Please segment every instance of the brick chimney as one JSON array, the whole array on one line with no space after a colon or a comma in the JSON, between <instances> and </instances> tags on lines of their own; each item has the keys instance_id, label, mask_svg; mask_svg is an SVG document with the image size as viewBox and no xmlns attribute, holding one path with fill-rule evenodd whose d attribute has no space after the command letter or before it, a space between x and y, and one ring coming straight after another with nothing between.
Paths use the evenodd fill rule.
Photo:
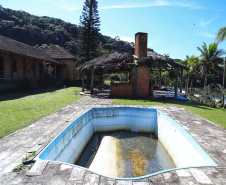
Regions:
<instances>
[{"instance_id":1,"label":"brick chimney","mask_svg":"<svg viewBox=\"0 0 226 185\"><path fill-rule=\"evenodd\" d=\"M139 60L138 61L137 73L136 77L134 75L134 89L136 89L134 92L136 97L148 97L149 95L149 74L148 67L140 65L139 64L142 60L143 59ZM139 32L135 34L135 55L140 58L143 57L147 57L147 38L148 34L146 33ZM135 84L135 80L136 78L136 83ZM135 92L136 90L136 94Z\"/></svg>"},{"instance_id":2,"label":"brick chimney","mask_svg":"<svg viewBox=\"0 0 226 185\"><path fill-rule=\"evenodd\" d=\"M135 34L135 55L139 57L147 57L147 38L148 34L146 33L139 32Z\"/></svg>"}]
</instances>

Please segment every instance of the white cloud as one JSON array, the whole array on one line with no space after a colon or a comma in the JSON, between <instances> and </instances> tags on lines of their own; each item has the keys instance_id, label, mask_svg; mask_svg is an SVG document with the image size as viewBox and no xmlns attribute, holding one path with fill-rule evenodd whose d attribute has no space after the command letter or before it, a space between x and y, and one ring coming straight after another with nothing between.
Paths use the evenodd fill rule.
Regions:
<instances>
[{"instance_id":1,"label":"white cloud","mask_svg":"<svg viewBox=\"0 0 226 185\"><path fill-rule=\"evenodd\" d=\"M186 7L192 9L203 9L205 8L197 4L191 3L183 3L175 1L160 0L156 0L148 3L143 3L140 1L136 1L136 3L132 3L126 4L121 3L118 5L100 6L99 5L99 10L116 9L122 9L137 8L141 8L156 7L167 6L171 6ZM69 11L80 10L83 8L84 1L76 0L72 2L69 0L61 0L58 4L61 8Z\"/></svg>"},{"instance_id":2,"label":"white cloud","mask_svg":"<svg viewBox=\"0 0 226 185\"><path fill-rule=\"evenodd\" d=\"M205 21L203 18L200 20L200 26L203 27L207 26L208 25L213 22L213 21L219 17L218 13L217 15L216 15L210 19Z\"/></svg>"},{"instance_id":3,"label":"white cloud","mask_svg":"<svg viewBox=\"0 0 226 185\"><path fill-rule=\"evenodd\" d=\"M216 37L214 36L216 35L205 32L201 32L197 34L201 36L203 37L214 38Z\"/></svg>"},{"instance_id":4,"label":"white cloud","mask_svg":"<svg viewBox=\"0 0 226 185\"><path fill-rule=\"evenodd\" d=\"M121 39L119 40L131 42L135 42L135 38L130 37L126 36L113 35L111 34L102 33L102 34L110 37L113 38L119 37Z\"/></svg>"},{"instance_id":5,"label":"white cloud","mask_svg":"<svg viewBox=\"0 0 226 185\"><path fill-rule=\"evenodd\" d=\"M65 10L70 11L82 10L84 2L80 0L74 0L73 2L69 0L59 0L61 1L56 4L61 8Z\"/></svg>"},{"instance_id":6,"label":"white cloud","mask_svg":"<svg viewBox=\"0 0 226 185\"><path fill-rule=\"evenodd\" d=\"M156 0L156 1L148 3L141 4L143 3L141 2L140 2L136 4L125 4L109 6L101 7L99 8L103 10L106 9L118 9L135 8L142 8L153 7L170 6L187 7L191 9L205 9L205 8L197 4L191 4L178 2L174 1L175 2L171 1L170 2L165 0Z\"/></svg>"},{"instance_id":7,"label":"white cloud","mask_svg":"<svg viewBox=\"0 0 226 185\"><path fill-rule=\"evenodd\" d=\"M132 4L116 5L110 6L100 7L100 9L118 9L133 8L142 8L149 7L162 6L166 6L170 5L167 1L161 0L157 0L157 1L145 4L140 4L142 3L136 4Z\"/></svg>"},{"instance_id":8,"label":"white cloud","mask_svg":"<svg viewBox=\"0 0 226 185\"><path fill-rule=\"evenodd\" d=\"M148 48L151 48L153 44L150 42L148 42Z\"/></svg>"},{"instance_id":9,"label":"white cloud","mask_svg":"<svg viewBox=\"0 0 226 185\"><path fill-rule=\"evenodd\" d=\"M120 36L120 40L131 42L135 42L135 39L130 37L124 36Z\"/></svg>"}]
</instances>

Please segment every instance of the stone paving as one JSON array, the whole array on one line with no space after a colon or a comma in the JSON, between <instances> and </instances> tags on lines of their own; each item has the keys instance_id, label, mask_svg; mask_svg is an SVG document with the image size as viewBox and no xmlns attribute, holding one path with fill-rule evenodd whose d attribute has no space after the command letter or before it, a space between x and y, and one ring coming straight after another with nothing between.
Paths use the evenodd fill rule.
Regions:
<instances>
[{"instance_id":1,"label":"stone paving","mask_svg":"<svg viewBox=\"0 0 226 185\"><path fill-rule=\"evenodd\" d=\"M95 185L136 185L169 184L209 184L226 185L226 133L225 129L178 106L128 106L131 107L144 107L157 108L170 116L186 130L203 148L215 161L220 166L216 167L207 167L182 169L164 173L147 178L138 180L117 180L101 176L79 167L73 165L47 161L38 161L29 171L28 168L24 168L18 173L11 171L15 166L21 163L21 160L27 153L32 152L40 153L43 148L66 127L74 120L91 108L96 107L111 107L112 100L107 95L101 94L98 96L87 96L67 106L48 116L43 118L27 127L7 136L0 140L0 184L17 184L21 185L26 184L34 184L73 185L71 184L80 185L84 184Z\"/></svg>"}]
</instances>

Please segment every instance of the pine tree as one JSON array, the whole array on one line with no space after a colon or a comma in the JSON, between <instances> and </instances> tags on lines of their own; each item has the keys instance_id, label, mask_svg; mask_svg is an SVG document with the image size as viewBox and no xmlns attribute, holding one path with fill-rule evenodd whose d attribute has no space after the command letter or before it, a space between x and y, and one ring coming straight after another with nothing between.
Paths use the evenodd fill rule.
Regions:
<instances>
[{"instance_id":1,"label":"pine tree","mask_svg":"<svg viewBox=\"0 0 226 185\"><path fill-rule=\"evenodd\" d=\"M100 24L100 20L98 10L98 2L95 0L86 0L84 5L83 7L82 16L80 16L80 42L79 52L82 64L83 63L97 57L97 49L99 45L99 38L98 40L99 35L100 27L99 29Z\"/></svg>"}]
</instances>

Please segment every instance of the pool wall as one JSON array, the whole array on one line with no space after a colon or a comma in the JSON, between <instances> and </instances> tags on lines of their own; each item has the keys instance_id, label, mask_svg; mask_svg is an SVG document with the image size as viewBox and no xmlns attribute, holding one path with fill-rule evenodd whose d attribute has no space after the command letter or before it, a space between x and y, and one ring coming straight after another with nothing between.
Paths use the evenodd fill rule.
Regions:
<instances>
[{"instance_id":1,"label":"pool wall","mask_svg":"<svg viewBox=\"0 0 226 185\"><path fill-rule=\"evenodd\" d=\"M40 154L38 158L44 160L58 161L68 163L74 163L78 158L86 145L92 136L94 132L105 132L121 130L130 130L149 133L155 132L158 137L172 158L177 168L208 166L218 166L192 137L176 122L164 113L156 109L126 107L113 107L111 108L94 108L89 110L73 122L46 147L44 151Z\"/></svg>"}]
</instances>

